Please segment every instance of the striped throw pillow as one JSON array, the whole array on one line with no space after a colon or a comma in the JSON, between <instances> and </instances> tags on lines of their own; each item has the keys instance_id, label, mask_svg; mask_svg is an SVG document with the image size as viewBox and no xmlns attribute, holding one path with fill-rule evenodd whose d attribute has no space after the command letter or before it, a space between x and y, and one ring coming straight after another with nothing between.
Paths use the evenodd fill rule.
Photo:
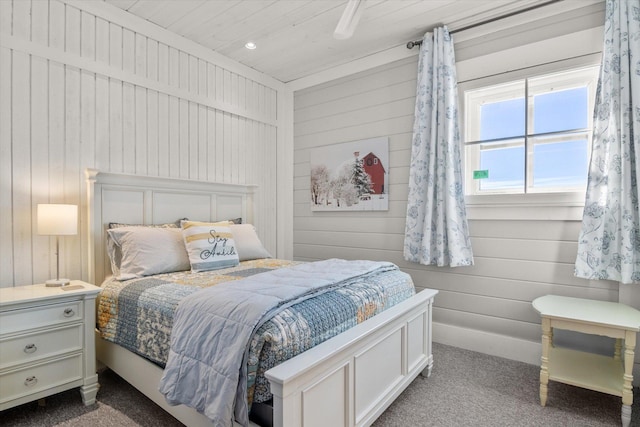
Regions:
<instances>
[{"instance_id":1,"label":"striped throw pillow","mask_svg":"<svg viewBox=\"0 0 640 427\"><path fill-rule=\"evenodd\" d=\"M206 271L236 266L239 264L239 258L231 229L227 222L216 223L212 223L192 221L182 221L183 236L189 259L192 271L197 272Z\"/></svg>"}]
</instances>

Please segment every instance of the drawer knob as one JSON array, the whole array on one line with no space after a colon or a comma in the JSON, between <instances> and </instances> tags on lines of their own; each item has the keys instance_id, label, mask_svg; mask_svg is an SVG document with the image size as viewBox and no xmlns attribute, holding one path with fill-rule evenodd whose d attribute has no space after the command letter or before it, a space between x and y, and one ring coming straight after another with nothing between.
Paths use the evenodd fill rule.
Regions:
<instances>
[{"instance_id":1,"label":"drawer knob","mask_svg":"<svg viewBox=\"0 0 640 427\"><path fill-rule=\"evenodd\" d=\"M65 317L71 317L75 314L73 309L71 308L66 308L63 313Z\"/></svg>"},{"instance_id":2,"label":"drawer knob","mask_svg":"<svg viewBox=\"0 0 640 427\"><path fill-rule=\"evenodd\" d=\"M33 353L37 351L37 347L34 343L26 345L23 351L28 354L29 354Z\"/></svg>"},{"instance_id":3,"label":"drawer knob","mask_svg":"<svg viewBox=\"0 0 640 427\"><path fill-rule=\"evenodd\" d=\"M38 380L37 379L35 376L32 376L25 379L24 384L25 386L30 387L36 385Z\"/></svg>"}]
</instances>

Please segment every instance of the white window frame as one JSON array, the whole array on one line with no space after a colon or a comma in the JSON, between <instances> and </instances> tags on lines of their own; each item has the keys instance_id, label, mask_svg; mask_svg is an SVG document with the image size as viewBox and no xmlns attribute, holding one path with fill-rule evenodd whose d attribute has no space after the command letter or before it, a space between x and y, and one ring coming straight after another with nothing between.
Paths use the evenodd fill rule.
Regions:
<instances>
[{"instance_id":1,"label":"white window frame","mask_svg":"<svg viewBox=\"0 0 640 427\"><path fill-rule=\"evenodd\" d=\"M465 189L468 219L472 220L476 219L559 220L581 220L585 194L584 188L579 191L534 193L517 193L468 194ZM463 82L459 82L458 87L460 103L460 119L461 133L466 136L464 121L466 105L465 100L465 91L502 84L506 84L519 80L582 68L598 67L600 60L600 54L594 54L535 66L475 79ZM473 179L467 172L467 156L463 154L463 163L466 188ZM593 96L589 108L593 111ZM462 145L462 153L466 151Z\"/></svg>"},{"instance_id":2,"label":"white window frame","mask_svg":"<svg viewBox=\"0 0 640 427\"><path fill-rule=\"evenodd\" d=\"M592 118L588 112L586 127L582 129L568 129L561 131L542 133L534 133L531 127L535 112L532 102L534 97L547 93L586 87L588 91L588 99L587 112L593 111L597 81L597 67L581 67L577 69L539 76L534 75L505 84L491 86L465 92L465 105L478 112L467 117L467 126L465 134L465 143L466 185L467 195L478 195L504 193L513 193L517 194L537 192L541 193L560 192L584 192L585 186L545 187L539 188L533 187L534 177L534 151L537 145L548 143L557 143L562 141L587 140L587 152L590 152L591 140ZM481 188L482 181L473 179L472 172L473 165L478 164L482 146L488 145L497 147L524 147L526 151L523 167L524 177L524 187L517 189L502 188L489 190ZM480 109L486 104L509 100L513 99L525 99L524 134L481 141L479 131Z\"/></svg>"}]
</instances>

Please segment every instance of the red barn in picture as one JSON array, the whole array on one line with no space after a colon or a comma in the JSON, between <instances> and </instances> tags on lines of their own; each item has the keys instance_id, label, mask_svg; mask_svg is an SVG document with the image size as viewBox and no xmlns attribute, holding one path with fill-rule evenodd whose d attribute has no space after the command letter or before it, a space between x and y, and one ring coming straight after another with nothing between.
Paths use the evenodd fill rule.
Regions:
<instances>
[{"instance_id":1,"label":"red barn in picture","mask_svg":"<svg viewBox=\"0 0 640 427\"><path fill-rule=\"evenodd\" d=\"M378 157L371 152L363 157L362 161L365 172L371 177L372 184L372 194L385 194L385 175L386 171L382 163Z\"/></svg>"}]
</instances>

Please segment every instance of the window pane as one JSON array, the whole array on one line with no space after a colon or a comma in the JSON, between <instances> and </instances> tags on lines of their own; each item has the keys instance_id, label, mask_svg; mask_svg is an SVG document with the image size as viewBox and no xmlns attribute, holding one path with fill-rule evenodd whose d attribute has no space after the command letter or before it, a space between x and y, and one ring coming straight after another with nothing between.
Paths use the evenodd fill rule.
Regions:
<instances>
[{"instance_id":1,"label":"window pane","mask_svg":"<svg viewBox=\"0 0 640 427\"><path fill-rule=\"evenodd\" d=\"M525 129L525 102L524 98L519 98L484 104L481 108L480 140L486 140L524 135Z\"/></svg>"},{"instance_id":2,"label":"window pane","mask_svg":"<svg viewBox=\"0 0 640 427\"><path fill-rule=\"evenodd\" d=\"M517 145L511 144L492 145L486 144L482 145L480 150L480 170L488 170L488 178L480 180L480 191L504 191L511 192L515 191L522 192L524 188L524 143L518 143Z\"/></svg>"},{"instance_id":3,"label":"window pane","mask_svg":"<svg viewBox=\"0 0 640 427\"><path fill-rule=\"evenodd\" d=\"M578 187L585 187L588 167L588 144L586 139L581 140L567 141L548 143L539 143L534 145L533 150L533 186L535 189L552 187L557 188L561 187L568 189Z\"/></svg>"},{"instance_id":4,"label":"window pane","mask_svg":"<svg viewBox=\"0 0 640 427\"><path fill-rule=\"evenodd\" d=\"M541 133L561 131L575 129L583 129L587 127L588 119L588 91L586 87L551 92L534 96L534 120L533 133Z\"/></svg>"}]
</instances>

